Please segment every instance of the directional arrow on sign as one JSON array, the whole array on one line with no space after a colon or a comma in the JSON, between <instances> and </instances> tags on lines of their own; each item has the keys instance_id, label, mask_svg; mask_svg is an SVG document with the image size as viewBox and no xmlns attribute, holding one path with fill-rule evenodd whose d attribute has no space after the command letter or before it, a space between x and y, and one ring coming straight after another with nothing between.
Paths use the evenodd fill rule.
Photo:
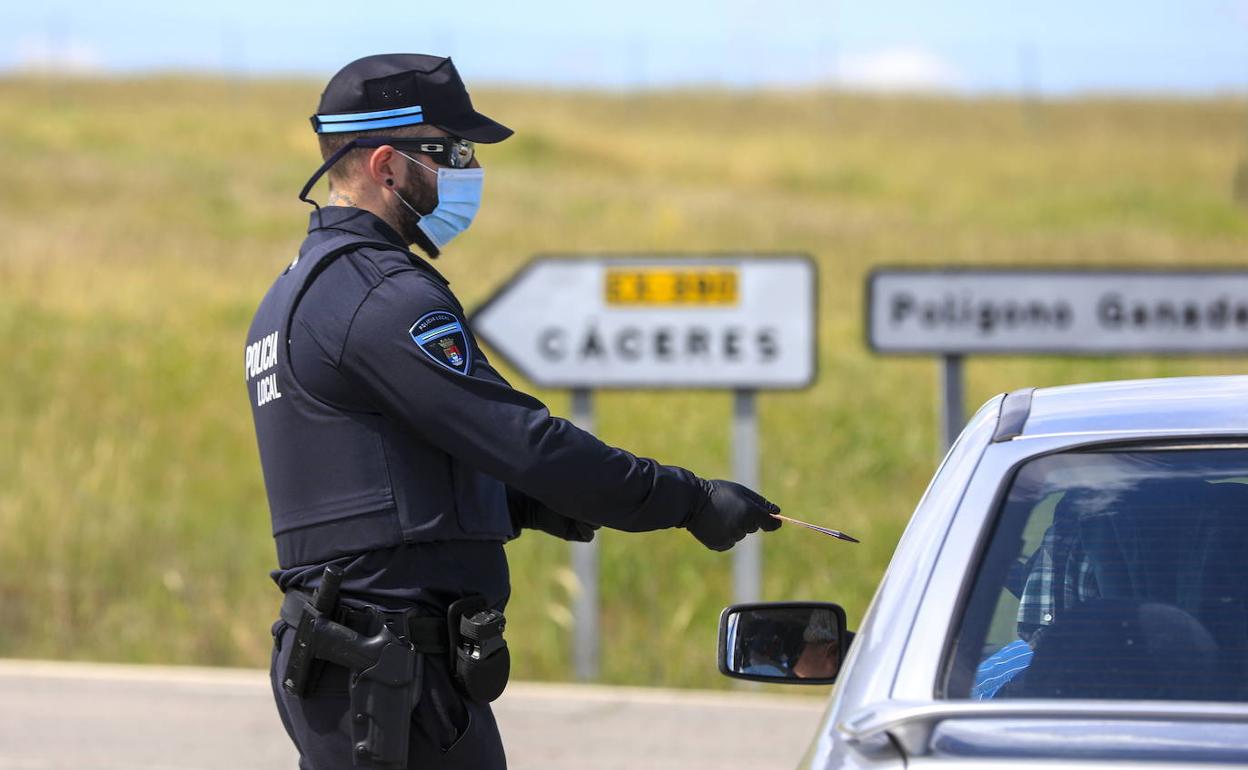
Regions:
<instances>
[{"instance_id":1,"label":"directional arrow on sign","mask_svg":"<svg viewBox=\"0 0 1248 770\"><path fill-rule=\"evenodd\" d=\"M475 333L509 363L539 386L571 388L686 388L789 389L805 387L814 380L816 355L816 286L814 262L805 256L710 255L703 257L538 257L513 277L474 314L470 322Z\"/></svg>"}]
</instances>

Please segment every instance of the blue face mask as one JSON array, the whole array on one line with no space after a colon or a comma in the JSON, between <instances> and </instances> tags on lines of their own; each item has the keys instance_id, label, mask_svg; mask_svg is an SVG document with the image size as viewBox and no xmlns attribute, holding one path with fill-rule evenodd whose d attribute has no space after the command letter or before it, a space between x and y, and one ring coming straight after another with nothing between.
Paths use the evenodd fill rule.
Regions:
<instances>
[{"instance_id":1,"label":"blue face mask","mask_svg":"<svg viewBox=\"0 0 1248 770\"><path fill-rule=\"evenodd\" d=\"M402 156L421 167L437 174L437 193L438 201L434 209L428 214L420 215L402 196L398 196L400 201L420 217L417 225L439 250L470 226L480 206L483 187L484 170L480 168L457 169L444 167L432 168L405 154L396 150Z\"/></svg>"}]
</instances>

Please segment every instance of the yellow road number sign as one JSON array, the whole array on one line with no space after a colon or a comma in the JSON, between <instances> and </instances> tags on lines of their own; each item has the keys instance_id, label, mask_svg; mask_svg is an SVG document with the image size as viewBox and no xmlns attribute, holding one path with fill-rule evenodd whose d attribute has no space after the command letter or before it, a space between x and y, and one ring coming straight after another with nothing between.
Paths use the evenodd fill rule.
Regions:
<instances>
[{"instance_id":1,"label":"yellow road number sign","mask_svg":"<svg viewBox=\"0 0 1248 770\"><path fill-rule=\"evenodd\" d=\"M740 300L739 277L737 268L665 268L608 268L605 272L605 299L608 306L640 305L645 306L736 306Z\"/></svg>"}]
</instances>

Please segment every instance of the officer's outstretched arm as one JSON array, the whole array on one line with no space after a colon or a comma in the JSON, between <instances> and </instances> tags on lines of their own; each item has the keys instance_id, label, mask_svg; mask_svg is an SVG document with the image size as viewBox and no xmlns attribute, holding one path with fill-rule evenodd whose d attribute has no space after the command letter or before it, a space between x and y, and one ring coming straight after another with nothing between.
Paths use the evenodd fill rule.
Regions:
<instances>
[{"instance_id":1,"label":"officer's outstretched arm","mask_svg":"<svg viewBox=\"0 0 1248 770\"><path fill-rule=\"evenodd\" d=\"M382 413L453 456L564 515L593 524L637 532L687 525L709 548L728 548L748 531L779 525L756 494L747 503L738 486L706 481L683 468L665 465L608 445L565 420L551 415L539 400L513 388L485 361L452 295L415 271L391 275L374 289L355 314L348 331L339 369L366 393Z\"/></svg>"}]
</instances>

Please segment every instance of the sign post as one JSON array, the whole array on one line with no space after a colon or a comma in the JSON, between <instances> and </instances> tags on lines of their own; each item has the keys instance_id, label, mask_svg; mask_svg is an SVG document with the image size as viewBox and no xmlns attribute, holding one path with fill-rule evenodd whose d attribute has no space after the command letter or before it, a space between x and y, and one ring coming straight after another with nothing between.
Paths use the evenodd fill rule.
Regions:
<instances>
[{"instance_id":1,"label":"sign post","mask_svg":"<svg viewBox=\"0 0 1248 770\"><path fill-rule=\"evenodd\" d=\"M941 446L943 451L949 451L965 423L965 398L963 356L955 353L946 353L941 356L941 387L940 392L941 404L940 408L941 420Z\"/></svg>"},{"instance_id":2,"label":"sign post","mask_svg":"<svg viewBox=\"0 0 1248 770\"><path fill-rule=\"evenodd\" d=\"M596 679L599 670L598 607L598 540L587 543L577 542L570 543L572 568L577 581L579 591L573 598L574 635L573 646L574 668L577 678L583 681ZM574 389L571 393L571 420L577 427L591 433L595 430L592 407L592 392L587 389Z\"/></svg>"},{"instance_id":3,"label":"sign post","mask_svg":"<svg viewBox=\"0 0 1248 770\"><path fill-rule=\"evenodd\" d=\"M573 421L582 428L592 429L590 389L722 389L734 391L732 472L737 481L756 489L759 483L756 397L757 390L798 389L812 384L816 367L816 288L814 263L806 256L709 255L697 257L537 257L482 305L470 320L475 331L505 361L538 386L572 389ZM573 544L572 563L582 590L574 602L574 656L578 678L592 679L597 671L599 639L597 629L597 544ZM753 601L761 597L761 542L749 536L735 548L734 595L738 601Z\"/></svg>"},{"instance_id":4,"label":"sign post","mask_svg":"<svg viewBox=\"0 0 1248 770\"><path fill-rule=\"evenodd\" d=\"M732 460L733 476L735 481L752 489L759 489L757 416L755 392L751 390L735 390L733 398L732 437ZM761 601L762 565L761 537L750 534L734 547L733 595L736 603Z\"/></svg>"},{"instance_id":5,"label":"sign post","mask_svg":"<svg viewBox=\"0 0 1248 770\"><path fill-rule=\"evenodd\" d=\"M941 356L941 432L947 449L964 424L963 356L974 354L1044 354L1085 355L1242 353L1248 350L1248 271L1046 270L986 268L888 268L870 274L867 286L868 345L882 354L927 354Z\"/></svg>"}]
</instances>

